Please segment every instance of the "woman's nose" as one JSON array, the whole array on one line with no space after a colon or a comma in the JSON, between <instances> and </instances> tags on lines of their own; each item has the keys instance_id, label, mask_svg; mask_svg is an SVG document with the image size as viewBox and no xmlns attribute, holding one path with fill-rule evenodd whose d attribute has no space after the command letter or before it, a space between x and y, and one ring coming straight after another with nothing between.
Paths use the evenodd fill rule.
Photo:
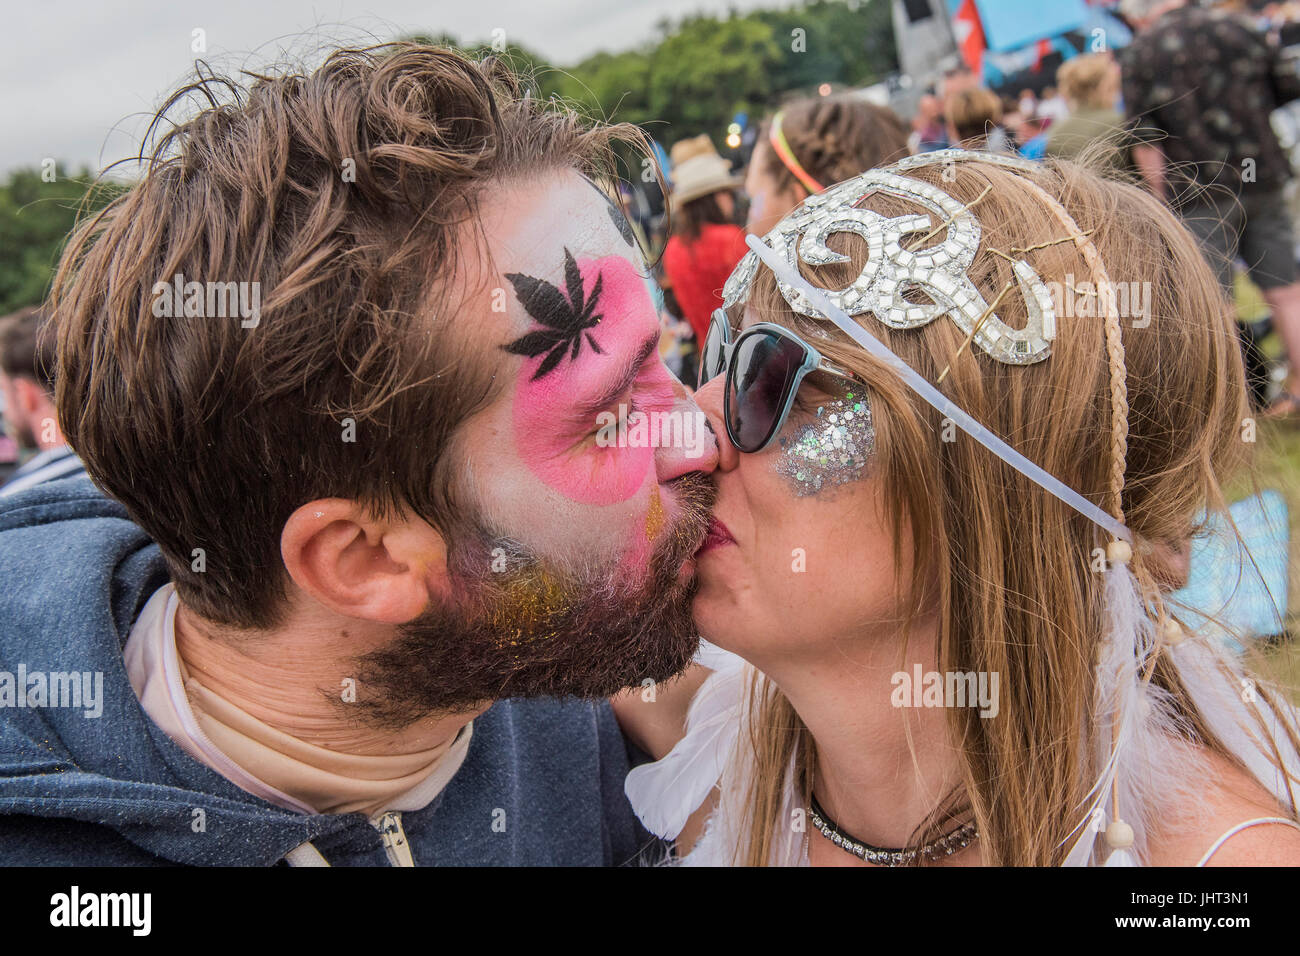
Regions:
<instances>
[{"instance_id":1,"label":"woman's nose","mask_svg":"<svg viewBox=\"0 0 1300 956\"><path fill-rule=\"evenodd\" d=\"M730 440L725 425L723 403L725 384L725 375L720 374L711 379L695 392L695 402L706 416L716 438L718 460L717 465L718 470L727 471L734 469L739 463L739 453Z\"/></svg>"}]
</instances>

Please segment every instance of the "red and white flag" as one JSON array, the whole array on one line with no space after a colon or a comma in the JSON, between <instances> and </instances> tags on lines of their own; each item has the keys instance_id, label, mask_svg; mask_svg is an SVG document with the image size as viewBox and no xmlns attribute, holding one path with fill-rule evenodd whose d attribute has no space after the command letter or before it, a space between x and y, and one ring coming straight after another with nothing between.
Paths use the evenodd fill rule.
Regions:
<instances>
[{"instance_id":1,"label":"red and white flag","mask_svg":"<svg viewBox=\"0 0 1300 956\"><path fill-rule=\"evenodd\" d=\"M954 37L964 61L976 75L982 74L982 57L987 45L975 0L964 0L953 18Z\"/></svg>"}]
</instances>

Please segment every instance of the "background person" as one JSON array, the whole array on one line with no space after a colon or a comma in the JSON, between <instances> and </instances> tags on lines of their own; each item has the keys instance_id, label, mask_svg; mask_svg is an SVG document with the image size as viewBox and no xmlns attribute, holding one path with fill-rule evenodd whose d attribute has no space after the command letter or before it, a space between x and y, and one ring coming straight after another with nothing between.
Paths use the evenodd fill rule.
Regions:
<instances>
[{"instance_id":1,"label":"background person","mask_svg":"<svg viewBox=\"0 0 1300 956\"><path fill-rule=\"evenodd\" d=\"M1103 164L1118 173L1131 168L1123 130L1124 120L1116 108L1121 83L1119 64L1108 54L1096 53L1077 56L1062 64L1057 73L1057 81L1069 109L1068 115L1052 124L1047 133L1046 154L1057 158L1076 159L1086 151L1096 152L1100 148L1104 154Z\"/></svg>"},{"instance_id":2,"label":"background person","mask_svg":"<svg viewBox=\"0 0 1300 956\"><path fill-rule=\"evenodd\" d=\"M663 256L663 270L682 314L695 333L697 344L703 343L711 314L721 303L721 290L727 276L748 250L744 240L744 230L736 223L737 209L734 192L740 185L740 180L732 175L729 163L719 155L706 134L676 143L672 148L671 231Z\"/></svg>"},{"instance_id":3,"label":"background person","mask_svg":"<svg viewBox=\"0 0 1300 956\"><path fill-rule=\"evenodd\" d=\"M1121 9L1138 33L1122 54L1122 87L1135 163L1149 190L1175 208L1199 240L1218 275L1226 299L1232 299L1234 261L1239 255L1267 302L1292 368L1286 385L1266 414L1291 418L1300 414L1296 375L1300 362L1300 284L1297 280L1293 225L1287 214L1282 190L1294 174L1269 120L1276 107L1300 95L1300 81L1277 70L1277 50L1241 19L1174 0L1124 0Z\"/></svg>"},{"instance_id":4,"label":"background person","mask_svg":"<svg viewBox=\"0 0 1300 956\"><path fill-rule=\"evenodd\" d=\"M31 307L0 319L0 389L4 397L4 415L11 434L31 456L14 471L0 488L0 497L11 495L43 482L84 474L84 466L66 442L59 426L54 403L53 342L45 335L47 315L41 308Z\"/></svg>"},{"instance_id":5,"label":"background person","mask_svg":"<svg viewBox=\"0 0 1300 956\"><path fill-rule=\"evenodd\" d=\"M762 125L746 172L745 189L750 199L747 231L762 236L807 196L870 169L896 160L909 153L907 125L891 110L859 98L840 96L809 98L790 103Z\"/></svg>"},{"instance_id":6,"label":"background person","mask_svg":"<svg viewBox=\"0 0 1300 956\"><path fill-rule=\"evenodd\" d=\"M1002 105L998 97L988 89L976 86L963 89L949 95L944 101L944 112L948 125L948 134L951 145L970 150L1007 151L1010 141L1001 126L1003 116Z\"/></svg>"},{"instance_id":7,"label":"background person","mask_svg":"<svg viewBox=\"0 0 1300 956\"><path fill-rule=\"evenodd\" d=\"M987 150L993 152L1007 152L1010 145L1009 139L1002 127L1002 102L993 91L981 86L968 86L948 96L944 101L944 115L948 120L948 138L953 145L968 150Z\"/></svg>"},{"instance_id":8,"label":"background person","mask_svg":"<svg viewBox=\"0 0 1300 956\"><path fill-rule=\"evenodd\" d=\"M1014 100L1003 99L1003 118L1001 127L1008 136L1011 147L1021 156L1030 159L1042 159L1045 154L1047 135L1043 121L1021 111Z\"/></svg>"},{"instance_id":9,"label":"background person","mask_svg":"<svg viewBox=\"0 0 1300 956\"><path fill-rule=\"evenodd\" d=\"M934 151L948 147L947 128L942 112L942 102L935 94L928 93L921 96L918 102L917 110L912 120L912 131L908 138L908 150L913 153Z\"/></svg>"}]
</instances>

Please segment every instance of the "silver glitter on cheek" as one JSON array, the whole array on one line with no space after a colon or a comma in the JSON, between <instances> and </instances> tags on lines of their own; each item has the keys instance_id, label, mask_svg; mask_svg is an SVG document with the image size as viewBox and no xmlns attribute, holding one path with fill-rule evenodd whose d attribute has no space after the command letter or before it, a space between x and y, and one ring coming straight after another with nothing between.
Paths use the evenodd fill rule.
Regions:
<instances>
[{"instance_id":1,"label":"silver glitter on cheek","mask_svg":"<svg viewBox=\"0 0 1300 956\"><path fill-rule=\"evenodd\" d=\"M824 403L817 411L817 420L800 426L792 438L779 438L781 453L775 469L788 480L796 497L803 497L819 493L826 487L839 485L859 479L874 449L875 436L869 402L862 392L850 391L843 399Z\"/></svg>"}]
</instances>

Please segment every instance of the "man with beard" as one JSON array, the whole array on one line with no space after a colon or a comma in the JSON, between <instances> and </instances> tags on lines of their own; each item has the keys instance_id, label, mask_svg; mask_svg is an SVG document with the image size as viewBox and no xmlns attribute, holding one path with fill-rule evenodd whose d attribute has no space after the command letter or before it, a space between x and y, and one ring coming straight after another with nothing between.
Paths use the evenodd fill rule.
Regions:
<instances>
[{"instance_id":1,"label":"man with beard","mask_svg":"<svg viewBox=\"0 0 1300 956\"><path fill-rule=\"evenodd\" d=\"M615 140L639 140L632 128L587 127L571 114L522 93L504 70L426 46L335 51L313 74L267 77L177 125L156 146L141 182L71 238L51 295L57 322L57 402L64 430L108 500L83 479L52 483L11 498L0 517L0 689L0 862L248 865L621 864L647 846L621 794L628 755L605 698L622 688L672 678L694 655L692 557L706 535L717 446L703 428L700 441L647 445L599 426L607 417L689 421L701 413L659 360L650 275L619 213L599 190ZM191 89L216 97L211 78Z\"/></svg>"},{"instance_id":2,"label":"man with beard","mask_svg":"<svg viewBox=\"0 0 1300 956\"><path fill-rule=\"evenodd\" d=\"M33 452L0 486L0 497L11 495L40 483L84 473L82 463L68 446L58 426L53 399L52 354L49 341L41 335L48 321L42 309L32 306L0 319L0 393L3 397L4 417L10 432L22 448Z\"/></svg>"}]
</instances>

